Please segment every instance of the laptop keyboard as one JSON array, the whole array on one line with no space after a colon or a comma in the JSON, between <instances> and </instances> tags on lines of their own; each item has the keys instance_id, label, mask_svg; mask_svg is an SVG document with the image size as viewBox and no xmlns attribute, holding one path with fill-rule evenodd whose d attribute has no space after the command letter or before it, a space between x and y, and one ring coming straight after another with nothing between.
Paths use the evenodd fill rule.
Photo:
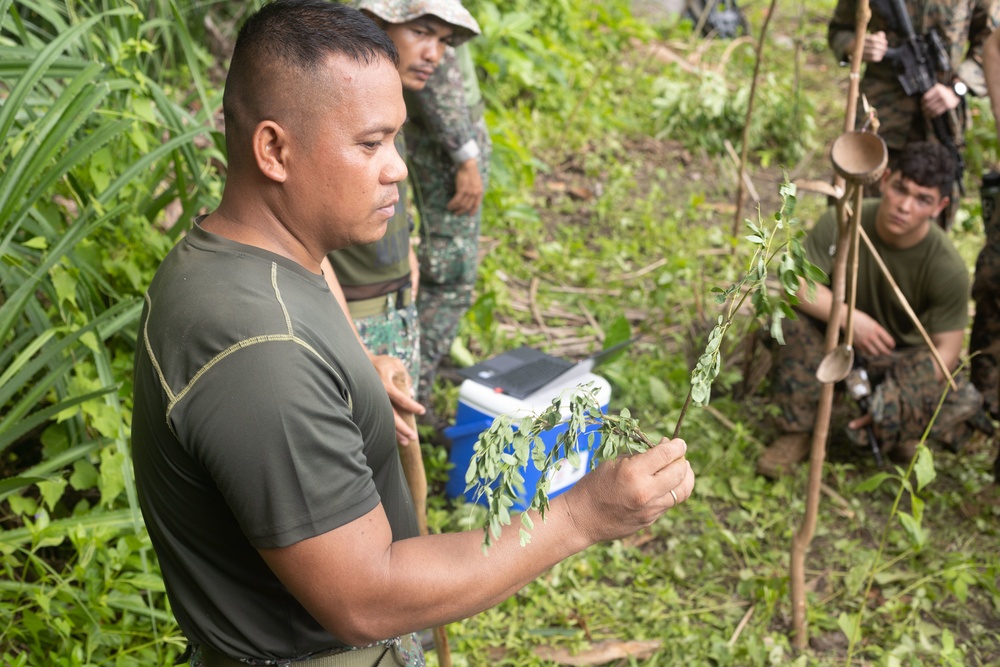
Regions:
<instances>
[{"instance_id":1,"label":"laptop keyboard","mask_svg":"<svg viewBox=\"0 0 1000 667\"><path fill-rule=\"evenodd\" d=\"M562 360L543 358L537 361L529 363L512 371L507 372L494 378L495 384L511 391L529 391L542 386L569 369L573 365Z\"/></svg>"}]
</instances>

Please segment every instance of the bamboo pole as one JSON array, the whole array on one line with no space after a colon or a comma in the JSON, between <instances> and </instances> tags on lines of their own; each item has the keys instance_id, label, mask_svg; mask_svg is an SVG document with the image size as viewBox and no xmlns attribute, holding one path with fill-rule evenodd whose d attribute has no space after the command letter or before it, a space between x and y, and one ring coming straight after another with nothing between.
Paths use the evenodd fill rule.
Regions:
<instances>
[{"instance_id":1,"label":"bamboo pole","mask_svg":"<svg viewBox=\"0 0 1000 667\"><path fill-rule=\"evenodd\" d=\"M832 412L834 384L822 385L812 437L806 508L800 527L793 537L790 558L790 585L793 610L792 641L794 647L803 651L808 645L805 569L805 557L816 529L827 443ZM848 192L837 201L838 240L833 266L831 311L826 330L825 352L829 353L836 348L839 342L840 315L845 294L845 276L849 242L847 208ZM854 130L864 42L871 13L868 0L859 0L856 14L855 45L852 59L845 125L846 132ZM837 179L834 186L843 182ZM861 185L855 184L860 191Z\"/></svg>"},{"instance_id":2,"label":"bamboo pole","mask_svg":"<svg viewBox=\"0 0 1000 667\"><path fill-rule=\"evenodd\" d=\"M420 535L425 536L429 534L426 509L428 490L425 468L419 442L411 442L406 445L400 445L398 448L403 469L413 501ZM439 665L443 667L452 667L452 662L446 626L442 625L432 629ZM408 373L396 373L393 377L393 383L408 395L412 395L412 382ZM403 416L408 426L415 432L417 431L415 415L408 413Z\"/></svg>"}]
</instances>

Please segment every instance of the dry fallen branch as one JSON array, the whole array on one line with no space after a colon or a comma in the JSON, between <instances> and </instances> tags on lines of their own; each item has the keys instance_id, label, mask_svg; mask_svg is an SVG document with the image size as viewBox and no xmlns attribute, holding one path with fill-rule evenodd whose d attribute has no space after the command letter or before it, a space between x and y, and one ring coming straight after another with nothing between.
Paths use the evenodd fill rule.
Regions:
<instances>
[{"instance_id":1,"label":"dry fallen branch","mask_svg":"<svg viewBox=\"0 0 1000 667\"><path fill-rule=\"evenodd\" d=\"M547 287L550 291L563 293L605 296L621 296L621 290L619 289L593 287L594 288L585 288L570 286L565 286L553 285Z\"/></svg>"},{"instance_id":2,"label":"dry fallen branch","mask_svg":"<svg viewBox=\"0 0 1000 667\"><path fill-rule=\"evenodd\" d=\"M629 641L615 640L606 640L592 644L590 648L578 652L574 654L568 649L543 646L534 649L534 654L543 660L576 667L585 667L604 664L617 660L632 658L639 660L644 660L653 656L662 646L662 642L658 640L633 640Z\"/></svg>"},{"instance_id":3,"label":"dry fallen branch","mask_svg":"<svg viewBox=\"0 0 1000 667\"><path fill-rule=\"evenodd\" d=\"M643 276L667 264L668 258L664 257L636 271L627 274L623 274L619 279L623 282L627 282Z\"/></svg>"},{"instance_id":4,"label":"dry fallen branch","mask_svg":"<svg viewBox=\"0 0 1000 667\"><path fill-rule=\"evenodd\" d=\"M539 283L539 279L536 277L531 280L529 291L529 301L530 311L541 329L551 341L551 336L537 304L537 292Z\"/></svg>"},{"instance_id":5,"label":"dry fallen branch","mask_svg":"<svg viewBox=\"0 0 1000 667\"><path fill-rule=\"evenodd\" d=\"M670 47L662 43L651 43L645 45L647 56L663 64L672 65L676 65L685 72L695 74L700 73L700 69L694 65ZM644 46L640 40L634 38L631 41L633 47L638 49Z\"/></svg>"}]
</instances>

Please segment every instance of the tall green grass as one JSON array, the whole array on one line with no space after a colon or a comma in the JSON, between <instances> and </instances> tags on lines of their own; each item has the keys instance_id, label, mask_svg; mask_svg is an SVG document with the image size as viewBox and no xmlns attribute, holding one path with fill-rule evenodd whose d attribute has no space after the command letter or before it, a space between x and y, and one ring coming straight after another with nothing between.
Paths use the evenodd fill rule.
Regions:
<instances>
[{"instance_id":1,"label":"tall green grass","mask_svg":"<svg viewBox=\"0 0 1000 667\"><path fill-rule=\"evenodd\" d=\"M211 112L219 106L219 94L204 74L210 61L182 20L176 3L42 2L0 0L0 311L0 496L4 509L0 532L0 661L16 664L163 664L177 651L178 633L169 613L138 509L128 450L131 361L142 292L157 264L192 215L212 205L221 188L211 160L221 160L221 137L211 129ZM178 222L165 234L168 206Z\"/></svg>"}]
</instances>

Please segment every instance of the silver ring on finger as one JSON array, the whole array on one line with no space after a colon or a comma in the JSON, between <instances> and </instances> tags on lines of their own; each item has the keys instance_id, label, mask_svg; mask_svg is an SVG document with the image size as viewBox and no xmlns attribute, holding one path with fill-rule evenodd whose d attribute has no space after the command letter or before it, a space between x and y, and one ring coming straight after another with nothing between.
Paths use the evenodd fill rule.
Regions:
<instances>
[{"instance_id":1,"label":"silver ring on finger","mask_svg":"<svg viewBox=\"0 0 1000 667\"><path fill-rule=\"evenodd\" d=\"M678 505L679 501L678 497L673 489L670 489L669 492L672 497L674 501L674 506Z\"/></svg>"}]
</instances>

